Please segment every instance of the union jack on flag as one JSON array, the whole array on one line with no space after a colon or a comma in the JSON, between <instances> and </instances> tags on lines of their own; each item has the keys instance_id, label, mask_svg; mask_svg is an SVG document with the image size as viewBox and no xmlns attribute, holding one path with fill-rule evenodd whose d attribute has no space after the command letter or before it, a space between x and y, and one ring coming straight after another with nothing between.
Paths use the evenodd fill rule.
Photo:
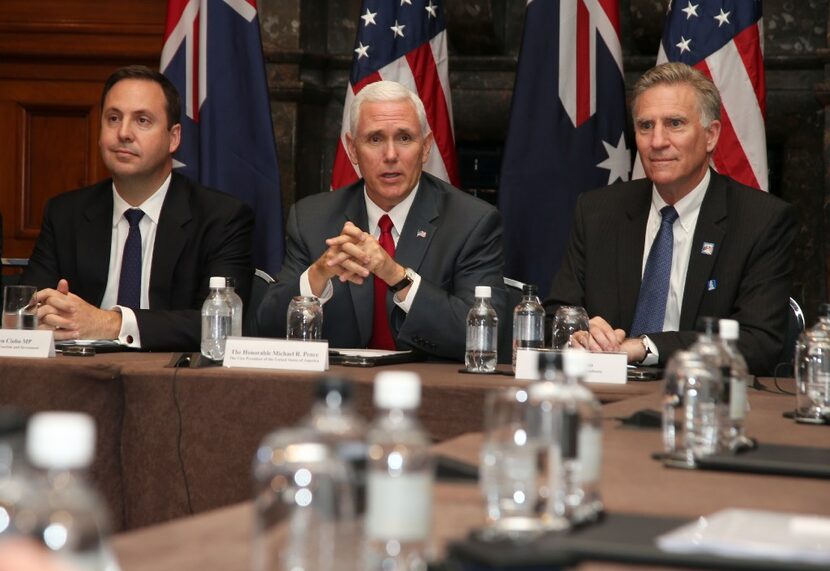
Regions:
<instances>
[{"instance_id":1,"label":"union jack on flag","mask_svg":"<svg viewBox=\"0 0 830 571\"><path fill-rule=\"evenodd\" d=\"M382 80L397 81L419 95L424 104L428 122L434 136L435 145L424 168L428 172L455 185L459 185L458 166L454 140L448 73L448 56L446 36L446 23L443 13L442 0L362 0L349 85L347 89L340 138L336 151L331 186L335 189L355 182L360 176L356 166L351 163L347 155L345 135L349 128L351 100L367 84Z\"/></svg>"},{"instance_id":2,"label":"union jack on flag","mask_svg":"<svg viewBox=\"0 0 830 571\"><path fill-rule=\"evenodd\" d=\"M720 138L712 157L714 169L752 187L768 191L768 178L765 127L765 87L763 61L763 43L762 4L760 0L670 0L657 62L678 61L691 65L710 78L719 89L722 100ZM642 176L642 169L638 159L635 174Z\"/></svg>"},{"instance_id":3,"label":"union jack on flag","mask_svg":"<svg viewBox=\"0 0 830 571\"><path fill-rule=\"evenodd\" d=\"M576 199L581 192L628 179L631 165L631 154L625 140L625 98L618 0L532 0L527 3L524 32L513 95L509 128L502 161L499 205L504 221L505 274L513 278L538 285L540 291L546 293L565 253Z\"/></svg>"}]
</instances>

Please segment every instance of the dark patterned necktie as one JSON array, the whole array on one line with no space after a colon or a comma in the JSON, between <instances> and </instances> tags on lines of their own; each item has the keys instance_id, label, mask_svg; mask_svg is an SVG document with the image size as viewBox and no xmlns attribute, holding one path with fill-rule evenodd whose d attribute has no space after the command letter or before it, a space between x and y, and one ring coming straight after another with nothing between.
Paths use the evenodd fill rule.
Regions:
<instances>
[{"instance_id":1,"label":"dark patterned necktie","mask_svg":"<svg viewBox=\"0 0 830 571\"><path fill-rule=\"evenodd\" d=\"M387 316L387 306L386 302L388 289L388 285L380 278L374 275L374 298L373 321L373 330L369 345L370 348L391 350L395 350L396 346ZM382 248L394 259L395 253L394 240L391 233L393 223L388 215L383 215L379 221L380 235L378 241Z\"/></svg>"},{"instance_id":2,"label":"dark patterned necktie","mask_svg":"<svg viewBox=\"0 0 830 571\"><path fill-rule=\"evenodd\" d=\"M139 223L144 215L143 211L139 209L129 209L123 214L130 226L129 232L124 246L118 292L117 305L140 310L142 270L142 247Z\"/></svg>"},{"instance_id":3,"label":"dark patterned necktie","mask_svg":"<svg viewBox=\"0 0 830 571\"><path fill-rule=\"evenodd\" d=\"M660 212L662 217L661 224L650 251L643 276L634 318L629 336L634 337L649 333L662 332L671 275L673 248L673 223L677 220L679 215L673 206L665 206Z\"/></svg>"}]
</instances>

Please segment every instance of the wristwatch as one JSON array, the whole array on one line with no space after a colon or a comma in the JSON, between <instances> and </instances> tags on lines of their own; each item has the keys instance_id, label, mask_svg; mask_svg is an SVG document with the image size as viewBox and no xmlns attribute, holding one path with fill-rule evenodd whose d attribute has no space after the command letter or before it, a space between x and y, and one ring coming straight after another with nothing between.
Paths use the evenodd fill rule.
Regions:
<instances>
[{"instance_id":1,"label":"wristwatch","mask_svg":"<svg viewBox=\"0 0 830 571\"><path fill-rule=\"evenodd\" d=\"M389 291L395 294L404 289L410 285L414 282L414 272L409 268L404 268L405 273L404 278L395 284L389 286Z\"/></svg>"},{"instance_id":2,"label":"wristwatch","mask_svg":"<svg viewBox=\"0 0 830 571\"><path fill-rule=\"evenodd\" d=\"M641 335L639 338L644 348L645 352L644 357L637 364L642 364L652 353L651 348L646 335Z\"/></svg>"}]
</instances>

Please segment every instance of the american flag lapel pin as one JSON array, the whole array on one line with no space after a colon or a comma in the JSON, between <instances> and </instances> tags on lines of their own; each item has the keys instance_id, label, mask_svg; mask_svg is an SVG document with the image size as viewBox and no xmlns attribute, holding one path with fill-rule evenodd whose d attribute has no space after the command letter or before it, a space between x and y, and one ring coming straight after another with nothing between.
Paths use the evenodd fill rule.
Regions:
<instances>
[{"instance_id":1,"label":"american flag lapel pin","mask_svg":"<svg viewBox=\"0 0 830 571\"><path fill-rule=\"evenodd\" d=\"M416 234L417 237L420 238L425 238L427 235L426 231L421 229L419 229Z\"/></svg>"},{"instance_id":2,"label":"american flag lapel pin","mask_svg":"<svg viewBox=\"0 0 830 571\"><path fill-rule=\"evenodd\" d=\"M711 256L713 255L715 244L711 242L703 242L703 244L701 250L701 254Z\"/></svg>"}]
</instances>

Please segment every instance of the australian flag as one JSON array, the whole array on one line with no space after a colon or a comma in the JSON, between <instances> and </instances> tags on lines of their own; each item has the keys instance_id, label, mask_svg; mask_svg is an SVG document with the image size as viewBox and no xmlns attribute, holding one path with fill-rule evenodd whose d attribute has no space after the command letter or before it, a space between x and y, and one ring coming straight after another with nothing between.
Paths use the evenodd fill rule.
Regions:
<instances>
[{"instance_id":1,"label":"australian flag","mask_svg":"<svg viewBox=\"0 0 830 571\"><path fill-rule=\"evenodd\" d=\"M629 179L631 156L625 138L625 101L618 0L530 0L527 5L524 32L512 101L510 123L502 162L499 201L505 228L505 276L538 285L543 295L547 292L564 255L571 227L573 211L578 193Z\"/></svg>"},{"instance_id":2,"label":"australian flag","mask_svg":"<svg viewBox=\"0 0 830 571\"><path fill-rule=\"evenodd\" d=\"M205 185L232 194L251 206L256 216L253 246L253 260L256 266L274 274L280 269L283 256L282 206L279 174L257 12L256 0L169 0L166 27L160 69L178 88L183 103L182 142L175 155L174 168Z\"/></svg>"}]
</instances>

